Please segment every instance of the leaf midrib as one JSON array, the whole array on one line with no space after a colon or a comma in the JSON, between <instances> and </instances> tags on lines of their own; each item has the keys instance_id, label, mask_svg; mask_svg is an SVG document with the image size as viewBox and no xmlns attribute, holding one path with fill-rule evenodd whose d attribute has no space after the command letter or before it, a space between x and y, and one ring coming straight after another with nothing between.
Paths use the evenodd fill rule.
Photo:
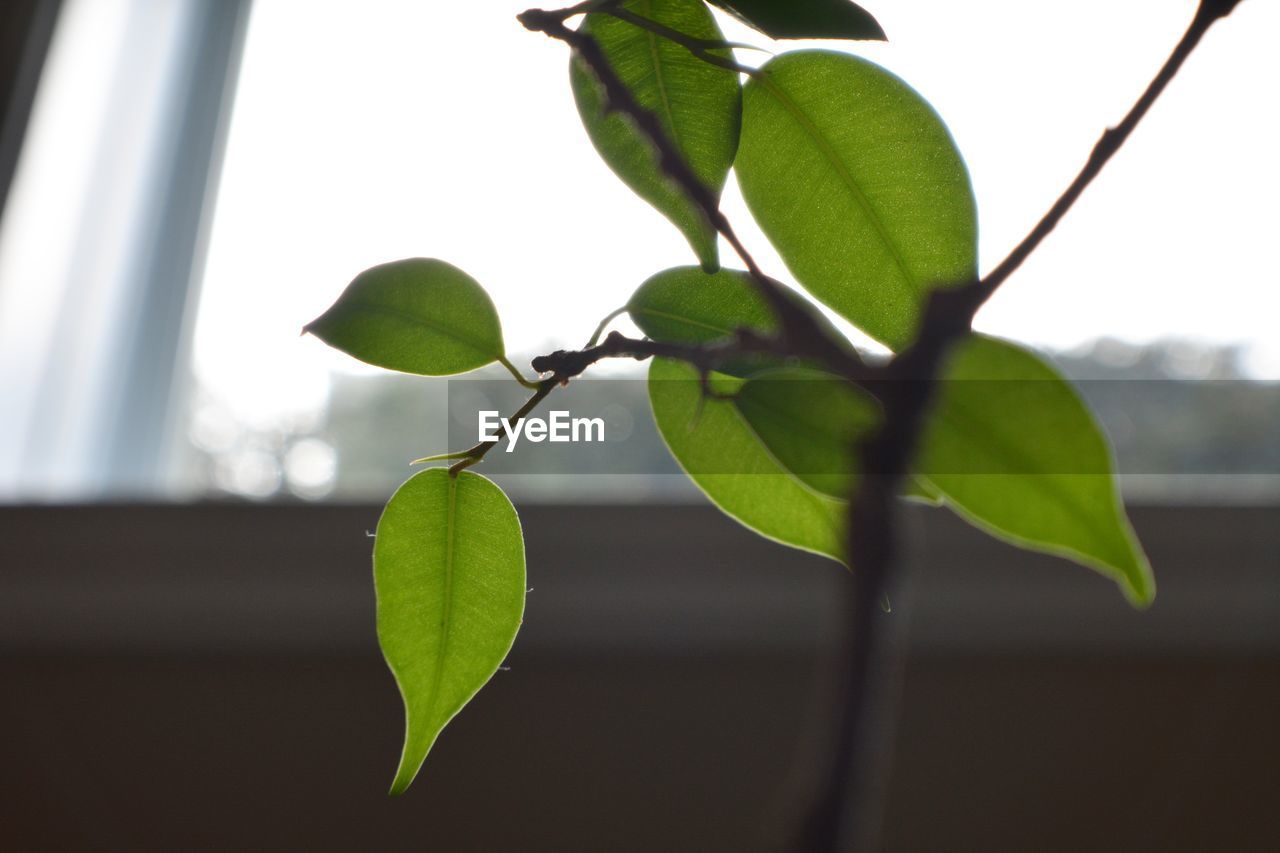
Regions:
<instances>
[{"instance_id":1,"label":"leaf midrib","mask_svg":"<svg viewBox=\"0 0 1280 853\"><path fill-rule=\"evenodd\" d=\"M443 677L444 663L448 653L452 604L455 534L456 497L459 480L453 476L448 476L448 500L447 504L445 568L443 582L443 604L441 618L441 645L435 662L430 693L430 707L433 713L438 703L440 686Z\"/></svg>"},{"instance_id":2,"label":"leaf midrib","mask_svg":"<svg viewBox=\"0 0 1280 853\"><path fill-rule=\"evenodd\" d=\"M733 334L733 329L718 326L681 315L650 308L636 308L636 313L692 326L721 334L725 336Z\"/></svg>"},{"instance_id":3,"label":"leaf midrib","mask_svg":"<svg viewBox=\"0 0 1280 853\"><path fill-rule=\"evenodd\" d=\"M842 553L843 549L839 547L841 540L841 531L838 523L826 509L826 501L839 501L833 498L826 498L802 479L788 469L754 430L746 416L733 401L721 401L729 406L732 415L743 429L753 437L766 458L770 462L778 469L775 475L783 477L799 487L800 493L808 500L819 507L817 514L835 542L837 553ZM836 559L843 562L837 555Z\"/></svg>"},{"instance_id":4,"label":"leaf midrib","mask_svg":"<svg viewBox=\"0 0 1280 853\"><path fill-rule=\"evenodd\" d=\"M420 325L473 349L479 354L495 358L490 352L475 339L461 335L455 330L423 316L404 310L372 302L354 301L348 302L345 307L388 316L412 325Z\"/></svg>"},{"instance_id":5,"label":"leaf midrib","mask_svg":"<svg viewBox=\"0 0 1280 853\"><path fill-rule=\"evenodd\" d=\"M899 248L891 238L886 226L872 205L869 199L820 130L798 104L770 79L769 73L765 72L756 77L767 92L774 97L797 122L842 181L876 231L904 279L913 291L919 292L920 288Z\"/></svg>"},{"instance_id":6,"label":"leaf midrib","mask_svg":"<svg viewBox=\"0 0 1280 853\"><path fill-rule=\"evenodd\" d=\"M1057 481L1051 477L1044 477L1032 473L1029 458L1016 448L1007 453L1008 446L987 441L983 430L972 428L981 421L969 413L963 403L953 400L952 413L960 415L960 419L950 415L940 406L935 411L935 416L951 423L956 430L974 444L981 446L994 456L1011 456L1027 470L1052 498L1061 506L1086 530L1105 541L1111 538L1105 530L1099 529L1093 518L1081 510L1071 496L1058 487ZM1018 535L1030 541L1047 542L1008 530L1001 525L993 525L1013 535ZM1128 579L1128 572L1119 565L1112 566ZM1092 559L1105 560L1101 555L1088 554ZM937 482L930 478L931 482L938 488ZM1070 549L1082 554L1077 547ZM1100 474L1091 476L1109 476Z\"/></svg>"}]
</instances>

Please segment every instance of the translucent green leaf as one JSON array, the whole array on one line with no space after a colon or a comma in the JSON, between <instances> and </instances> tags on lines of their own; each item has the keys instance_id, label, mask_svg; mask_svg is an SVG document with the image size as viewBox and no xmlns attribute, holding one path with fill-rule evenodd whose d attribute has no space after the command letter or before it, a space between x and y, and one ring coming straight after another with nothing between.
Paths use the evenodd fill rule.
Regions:
<instances>
[{"instance_id":1,"label":"translucent green leaf","mask_svg":"<svg viewBox=\"0 0 1280 853\"><path fill-rule=\"evenodd\" d=\"M869 12L848 0L710 0L713 4L726 10L747 24L774 39L829 38L867 40L882 40L886 38L883 29Z\"/></svg>"},{"instance_id":2,"label":"translucent green leaf","mask_svg":"<svg viewBox=\"0 0 1280 853\"><path fill-rule=\"evenodd\" d=\"M436 376L466 372L505 357L499 317L488 295L476 281L460 269L440 260L415 258L375 266L357 276L328 310L303 328L326 343L366 363L408 373Z\"/></svg>"},{"instance_id":3,"label":"translucent green leaf","mask_svg":"<svg viewBox=\"0 0 1280 853\"><path fill-rule=\"evenodd\" d=\"M905 83L872 63L851 56L823 51L799 51L778 56L747 84L744 95L742 135L735 166L745 201L801 286L870 335L896 350L915 338L922 304L930 288L962 283L976 273L976 207L967 172L948 130L931 107Z\"/></svg>"},{"instance_id":4,"label":"translucent green leaf","mask_svg":"<svg viewBox=\"0 0 1280 853\"><path fill-rule=\"evenodd\" d=\"M854 439L875 426L879 419L879 410L874 401L847 382L830 374L806 368L792 367L762 372L749 378L737 393L734 403L754 432L779 462L812 489L832 497L847 500L852 493L855 477Z\"/></svg>"},{"instance_id":5,"label":"translucent green leaf","mask_svg":"<svg viewBox=\"0 0 1280 853\"><path fill-rule=\"evenodd\" d=\"M786 470L767 449L732 401L704 398L698 373L686 364L656 358L649 368L649 394L656 424L671 453L691 479L719 509L762 536L801 549L844 560L845 503L815 492ZM718 374L711 379L716 393L732 393L743 380Z\"/></svg>"},{"instance_id":6,"label":"translucent green leaf","mask_svg":"<svg viewBox=\"0 0 1280 853\"><path fill-rule=\"evenodd\" d=\"M641 105L654 112L692 170L718 196L723 188L737 147L741 115L741 90L737 74L697 58L685 48L646 30L603 13L588 14L581 27L596 39L613 68ZM704 268L713 270L719 267L716 234L704 217L659 170L652 147L625 117L615 113L604 115L602 92L592 73L576 57L570 64L571 85L584 126L601 157L630 188L671 220L686 237ZM695 38L723 40L723 34L701 0L630 0L622 8Z\"/></svg>"},{"instance_id":7,"label":"translucent green leaf","mask_svg":"<svg viewBox=\"0 0 1280 853\"><path fill-rule=\"evenodd\" d=\"M374 552L378 636L382 651L400 689L406 712L406 739L391 793L400 795L412 782L440 731L494 674L510 650L522 619L526 589L524 545L518 517L511 503L494 483L469 471L451 478L446 469L436 468L417 473L398 489L386 506L377 527Z\"/></svg>"},{"instance_id":8,"label":"translucent green leaf","mask_svg":"<svg viewBox=\"0 0 1280 853\"><path fill-rule=\"evenodd\" d=\"M636 290L627 305L628 314L647 336L656 340L691 344L708 342L728 337L742 327L768 333L776 330L776 321L747 272L725 269L711 275L696 267L676 267L654 274ZM784 287L783 291L836 341L845 339L815 306L796 291ZM737 376L745 376L762 368L778 364L780 360L772 357L752 356L731 364L721 365L721 371Z\"/></svg>"},{"instance_id":9,"label":"translucent green leaf","mask_svg":"<svg viewBox=\"0 0 1280 853\"><path fill-rule=\"evenodd\" d=\"M634 293L628 303L627 310L632 319L647 336L655 340L684 343L703 343L731 336L739 328L744 327L767 331L775 329L776 322L767 306L760 297L746 272L724 269L711 275L696 267L676 267L657 273L645 281Z\"/></svg>"},{"instance_id":10,"label":"translucent green leaf","mask_svg":"<svg viewBox=\"0 0 1280 853\"><path fill-rule=\"evenodd\" d=\"M760 440L733 401L706 398L698 372L683 363L655 359L649 370L649 395L656 422L669 450L696 485L725 513L764 536L789 545L840 559L843 552L844 504L813 491L788 471ZM774 321L746 273L726 270L710 275L693 266L662 271L644 282L627 305L631 317L650 338L669 342L702 343L726 337L742 326L767 331L774 327ZM744 361L727 367L727 373L713 373L709 380L716 394L729 395L739 391L744 377L762 368L761 362ZM774 366L777 360L765 360L763 366Z\"/></svg>"},{"instance_id":11,"label":"translucent green leaf","mask_svg":"<svg viewBox=\"0 0 1280 853\"><path fill-rule=\"evenodd\" d=\"M1150 567L1125 514L1113 475L1111 452L1103 432L1078 394L1056 371L1032 353L1008 342L975 335L960 343L947 361L936 404L924 431L915 466L922 480L961 516L994 535L1021 546L1066 557L1113 578L1134 603L1149 604L1155 589Z\"/></svg>"}]
</instances>

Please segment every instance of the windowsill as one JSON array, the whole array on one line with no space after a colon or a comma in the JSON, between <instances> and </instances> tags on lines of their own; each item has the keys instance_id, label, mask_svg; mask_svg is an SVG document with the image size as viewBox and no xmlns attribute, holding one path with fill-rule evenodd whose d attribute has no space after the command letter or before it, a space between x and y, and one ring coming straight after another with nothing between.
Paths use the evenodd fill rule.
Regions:
<instances>
[{"instance_id":1,"label":"windowsill","mask_svg":"<svg viewBox=\"0 0 1280 853\"><path fill-rule=\"evenodd\" d=\"M0 650L32 652L376 654L369 554L378 505L335 505L206 503L191 505L0 507ZM1065 561L1027 553L988 539L942 511L911 509L902 535L910 585L894 595L899 628L909 628L911 654L1086 655L1268 655L1280 651L1280 534L1274 507L1133 507L1132 519L1155 565L1160 594L1150 611L1134 612L1111 582ZM835 636L841 572L833 562L761 541L707 506L531 506L520 509L527 539L530 595L518 649L559 654L685 654L695 651L791 652L817 647Z\"/></svg>"}]
</instances>

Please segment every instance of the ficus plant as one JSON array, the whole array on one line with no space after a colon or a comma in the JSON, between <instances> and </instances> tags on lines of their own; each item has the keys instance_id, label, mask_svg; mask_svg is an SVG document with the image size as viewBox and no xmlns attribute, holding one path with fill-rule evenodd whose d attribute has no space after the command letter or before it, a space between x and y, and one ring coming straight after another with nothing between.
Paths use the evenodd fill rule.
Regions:
<instances>
[{"instance_id":1,"label":"ficus plant","mask_svg":"<svg viewBox=\"0 0 1280 853\"><path fill-rule=\"evenodd\" d=\"M704 0L592 0L565 10L524 12L519 21L572 49L568 78L586 133L619 179L677 228L689 244L690 264L654 272L579 350L559 350L531 361L538 378L527 379L507 357L497 310L479 282L444 260L415 258L379 265L360 274L306 331L356 359L391 370L427 376L457 375L498 362L532 393L510 420L525 418L547 397L603 358L649 359L649 394L654 420L674 459L717 508L763 537L840 561L851 571L851 643L842 720L829 784L815 811L819 837L840 838L867 701L878 611L892 566L894 507L905 498L949 509L988 533L1016 546L1057 555L1109 577L1136 608L1152 603L1153 573L1123 509L1107 439L1083 400L1050 363L1022 345L971 332L973 315L1050 231L1124 140L1211 24L1234 8L1235 1L1203 2L1184 38L1123 123L1105 133L1082 171L1031 233L990 274L978 277L976 203L964 160L940 115L908 83L872 62L847 53L810 49L780 52L755 69L740 64ZM526 587L524 546L517 512L498 486L472 470L502 437L420 460L442 463L411 476L390 498L376 528L373 557L379 643L404 700L407 733L391 793L407 790L441 731L501 666L521 625ZM846 0L709 0L770 38L883 39L885 34L870 13ZM790 284L764 274L719 209L719 197L732 171L750 212L785 263ZM874 359L858 351L817 309L821 303L893 353ZM625 311L645 337L603 334L611 318ZM736 263L722 265L722 246L732 249Z\"/></svg>"}]
</instances>

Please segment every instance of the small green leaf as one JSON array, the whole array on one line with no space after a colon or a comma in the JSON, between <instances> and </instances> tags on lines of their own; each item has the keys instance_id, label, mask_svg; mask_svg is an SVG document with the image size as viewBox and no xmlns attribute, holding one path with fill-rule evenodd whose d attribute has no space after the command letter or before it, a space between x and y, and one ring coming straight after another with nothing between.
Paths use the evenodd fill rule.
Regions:
<instances>
[{"instance_id":1,"label":"small green leaf","mask_svg":"<svg viewBox=\"0 0 1280 853\"><path fill-rule=\"evenodd\" d=\"M491 300L481 286L465 272L441 260L416 258L376 266L358 275L326 312L303 328L330 345L368 364L408 373L435 376L464 373L505 357L500 321Z\"/></svg>"},{"instance_id":2,"label":"small green leaf","mask_svg":"<svg viewBox=\"0 0 1280 853\"><path fill-rule=\"evenodd\" d=\"M732 401L705 398L697 371L685 364L664 359L654 359L649 372L649 393L655 421L667 446L684 471L720 510L759 534L782 544L844 560L845 503L815 492L787 471L764 445ZM715 373L711 379L716 393L732 393L743 380Z\"/></svg>"},{"instance_id":3,"label":"small green leaf","mask_svg":"<svg viewBox=\"0 0 1280 853\"><path fill-rule=\"evenodd\" d=\"M704 343L731 336L740 326L770 332L776 327L776 321L746 272L725 269L710 275L696 267L675 267L650 276L634 293L626 306L630 317L647 336L658 341L685 343Z\"/></svg>"},{"instance_id":4,"label":"small green leaf","mask_svg":"<svg viewBox=\"0 0 1280 853\"><path fill-rule=\"evenodd\" d=\"M379 643L403 697L406 716L405 743L391 793L400 795L413 780L440 731L494 674L511 648L522 619L526 587L524 546L519 521L513 506L497 486L480 475L464 471L455 479L442 467L419 472L401 486L386 505L375 532L374 565Z\"/></svg>"},{"instance_id":5,"label":"small green leaf","mask_svg":"<svg viewBox=\"0 0 1280 853\"><path fill-rule=\"evenodd\" d=\"M656 424L674 458L711 501L729 516L766 537L789 545L840 559L844 551L844 504L814 492L784 468L757 436L733 401L705 398L698 372L682 363L655 358L649 370L649 393ZM726 337L741 327L770 331L776 325L746 272L724 270L710 275L692 266L662 271L644 282L629 301L628 312L648 337L666 342L703 343ZM742 378L762 368L744 359L742 364L725 368L729 373L715 373L708 379L716 393L729 395L741 389ZM777 360L766 360L764 366L773 366Z\"/></svg>"},{"instance_id":6,"label":"small green leaf","mask_svg":"<svg viewBox=\"0 0 1280 853\"><path fill-rule=\"evenodd\" d=\"M1155 589L1150 567L1125 514L1113 475L1111 452L1103 432L1073 388L1056 371L1032 353L1008 342L974 335L961 342L948 358L935 407L923 432L915 467L927 489L932 488L959 514L991 534L1021 546L1066 557L1113 578L1132 601L1143 606L1151 601Z\"/></svg>"},{"instance_id":7,"label":"small green leaf","mask_svg":"<svg viewBox=\"0 0 1280 853\"><path fill-rule=\"evenodd\" d=\"M868 61L827 51L798 51L775 57L747 84L744 95L742 135L735 166L745 201L801 286L873 337L897 350L914 339L925 297L930 288L964 283L976 273L976 207L967 172L949 132L932 108L904 82Z\"/></svg>"},{"instance_id":8,"label":"small green leaf","mask_svg":"<svg viewBox=\"0 0 1280 853\"><path fill-rule=\"evenodd\" d=\"M696 267L676 267L654 274L638 288L628 302L627 309L632 319L647 336L655 340L689 344L704 343L729 337L742 327L769 334L776 329L776 320L760 295L750 275L744 271L722 270L711 275ZM818 309L799 293L783 285L783 291L836 341L845 339ZM736 376L743 376L780 362L776 357L752 356L720 367L721 371Z\"/></svg>"},{"instance_id":9,"label":"small green leaf","mask_svg":"<svg viewBox=\"0 0 1280 853\"><path fill-rule=\"evenodd\" d=\"M847 0L709 0L715 5L726 10L745 23L773 39L827 38L865 40L886 40L885 33L873 16L863 8Z\"/></svg>"},{"instance_id":10,"label":"small green leaf","mask_svg":"<svg viewBox=\"0 0 1280 853\"><path fill-rule=\"evenodd\" d=\"M879 410L874 401L847 382L830 374L805 368L784 368L756 374L746 381L733 401L756 435L783 466L812 489L832 497L847 500L852 493L856 464L853 442L858 435L874 427L879 419Z\"/></svg>"},{"instance_id":11,"label":"small green leaf","mask_svg":"<svg viewBox=\"0 0 1280 853\"><path fill-rule=\"evenodd\" d=\"M670 40L604 13L586 15L582 29L596 39L612 67L640 104L653 112L694 172L717 197L724 187L738 141L741 116L741 89L737 73L711 65ZM711 272L718 268L717 234L698 209L659 170L651 143L640 135L628 119L616 113L604 114L602 93L594 76L576 56L570 66L571 85L585 129L601 156L624 183L673 222L690 243L703 267ZM724 40L719 27L701 0L630 0L622 8L697 39Z\"/></svg>"}]
</instances>

